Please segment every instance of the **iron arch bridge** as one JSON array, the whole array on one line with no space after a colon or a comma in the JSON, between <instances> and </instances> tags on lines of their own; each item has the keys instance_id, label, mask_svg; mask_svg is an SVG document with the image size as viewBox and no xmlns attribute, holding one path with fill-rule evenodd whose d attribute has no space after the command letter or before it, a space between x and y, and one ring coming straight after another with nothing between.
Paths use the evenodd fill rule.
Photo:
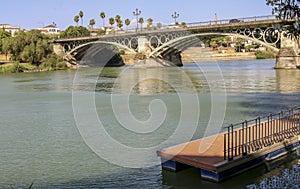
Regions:
<instances>
[{"instance_id":1,"label":"iron arch bridge","mask_svg":"<svg viewBox=\"0 0 300 189\"><path fill-rule=\"evenodd\" d=\"M237 38L241 38L246 40L250 40L256 43L264 46L276 52L278 52L281 46L281 42L284 32L279 29L290 23L289 21L276 19L273 17L255 17L251 18L226 20L216 22L203 22L187 24L187 27L183 28L179 27L165 28L158 30L148 30L141 32L134 32L130 31L119 34L106 35L98 37L87 37L67 39L60 39L54 40L54 44L60 45L69 59L77 60L85 54L89 48L93 47L90 53L91 55L96 54L102 50L99 44L105 44L108 46L112 46L132 52L143 52L147 55L145 56L154 58L158 57L163 59L171 54L178 53L194 45L201 43L201 37L206 36L232 36ZM238 20L238 22L230 22L233 20ZM100 49L96 49L98 45Z\"/></svg>"}]
</instances>

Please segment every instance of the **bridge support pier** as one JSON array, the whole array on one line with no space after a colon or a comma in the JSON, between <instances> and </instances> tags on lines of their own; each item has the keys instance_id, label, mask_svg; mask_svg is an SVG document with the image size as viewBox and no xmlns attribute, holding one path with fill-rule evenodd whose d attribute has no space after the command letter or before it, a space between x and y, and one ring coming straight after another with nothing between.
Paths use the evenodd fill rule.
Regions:
<instances>
[{"instance_id":1,"label":"bridge support pier","mask_svg":"<svg viewBox=\"0 0 300 189\"><path fill-rule=\"evenodd\" d=\"M299 44L297 40L282 36L281 41L281 47L277 56L276 59L275 69L292 69L299 68L300 64Z\"/></svg>"},{"instance_id":2,"label":"bridge support pier","mask_svg":"<svg viewBox=\"0 0 300 189\"><path fill-rule=\"evenodd\" d=\"M150 54L151 50L150 47L150 43L148 39L146 38L148 37L143 36L139 36L138 39L138 52L141 53L146 54Z\"/></svg>"},{"instance_id":3,"label":"bridge support pier","mask_svg":"<svg viewBox=\"0 0 300 189\"><path fill-rule=\"evenodd\" d=\"M53 46L53 50L55 54L62 56L65 54L64 51L64 49L62 45L58 43L54 43Z\"/></svg>"}]
</instances>

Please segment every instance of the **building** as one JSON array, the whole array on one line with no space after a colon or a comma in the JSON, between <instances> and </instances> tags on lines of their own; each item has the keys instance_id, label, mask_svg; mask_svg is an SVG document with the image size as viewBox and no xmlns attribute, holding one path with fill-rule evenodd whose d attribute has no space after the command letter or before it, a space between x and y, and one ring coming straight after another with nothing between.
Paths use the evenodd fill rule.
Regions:
<instances>
[{"instance_id":1,"label":"building","mask_svg":"<svg viewBox=\"0 0 300 189\"><path fill-rule=\"evenodd\" d=\"M49 35L53 35L58 34L62 31L55 25L57 24L53 23L50 25L48 25L42 28L37 29L41 31L41 33Z\"/></svg>"},{"instance_id":2,"label":"building","mask_svg":"<svg viewBox=\"0 0 300 189\"><path fill-rule=\"evenodd\" d=\"M16 26L12 26L9 24L0 24L0 29L4 29L5 31L10 32L12 36L15 36L16 33L20 31L20 27Z\"/></svg>"}]
</instances>

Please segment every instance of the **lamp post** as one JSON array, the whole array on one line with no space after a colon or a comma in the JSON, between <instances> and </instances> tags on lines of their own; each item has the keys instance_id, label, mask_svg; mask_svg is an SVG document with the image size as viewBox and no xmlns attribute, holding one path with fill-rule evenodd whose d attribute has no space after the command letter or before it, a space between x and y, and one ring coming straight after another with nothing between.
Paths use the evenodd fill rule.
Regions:
<instances>
[{"instance_id":1,"label":"lamp post","mask_svg":"<svg viewBox=\"0 0 300 189\"><path fill-rule=\"evenodd\" d=\"M176 24L176 20L179 16L180 15L176 12L175 11L173 15L172 13L172 17L174 20L175 25Z\"/></svg>"},{"instance_id":2,"label":"lamp post","mask_svg":"<svg viewBox=\"0 0 300 189\"><path fill-rule=\"evenodd\" d=\"M136 33L138 30L138 17L141 13L141 11L137 9L133 12L134 17L135 15L136 17L137 26L136 29Z\"/></svg>"}]
</instances>

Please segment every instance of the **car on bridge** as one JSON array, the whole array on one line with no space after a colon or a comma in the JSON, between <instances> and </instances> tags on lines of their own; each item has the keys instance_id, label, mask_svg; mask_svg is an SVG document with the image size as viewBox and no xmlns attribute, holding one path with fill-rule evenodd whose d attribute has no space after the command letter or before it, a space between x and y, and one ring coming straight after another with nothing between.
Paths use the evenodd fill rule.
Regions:
<instances>
[{"instance_id":1,"label":"car on bridge","mask_svg":"<svg viewBox=\"0 0 300 189\"><path fill-rule=\"evenodd\" d=\"M239 23L244 21L237 19L232 19L228 21L230 22L228 23Z\"/></svg>"}]
</instances>

